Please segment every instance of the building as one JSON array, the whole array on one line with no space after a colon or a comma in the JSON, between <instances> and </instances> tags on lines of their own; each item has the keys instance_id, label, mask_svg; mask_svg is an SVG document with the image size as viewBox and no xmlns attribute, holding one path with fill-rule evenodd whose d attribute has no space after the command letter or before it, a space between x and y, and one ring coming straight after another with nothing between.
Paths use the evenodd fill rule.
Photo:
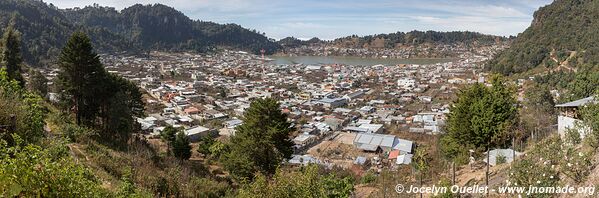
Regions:
<instances>
[{"instance_id":1,"label":"building","mask_svg":"<svg viewBox=\"0 0 599 198\"><path fill-rule=\"evenodd\" d=\"M413 143L412 141L400 139L395 136L391 135L376 134L366 133L358 133L354 139L353 144L358 148L365 151L374 152L380 151L389 152L393 150L399 150L399 154L408 154L412 152L413 147Z\"/></svg>"},{"instance_id":2,"label":"building","mask_svg":"<svg viewBox=\"0 0 599 198\"><path fill-rule=\"evenodd\" d=\"M344 97L342 98L344 98L351 102L351 101L361 97L365 94L364 93L363 91L357 91L352 93L342 96Z\"/></svg>"},{"instance_id":3,"label":"building","mask_svg":"<svg viewBox=\"0 0 599 198\"><path fill-rule=\"evenodd\" d=\"M185 130L185 134L189 137L192 142L196 142L200 140L202 137L207 136L214 136L216 132L215 131L205 127L199 126L196 127L188 129Z\"/></svg>"},{"instance_id":4,"label":"building","mask_svg":"<svg viewBox=\"0 0 599 198\"><path fill-rule=\"evenodd\" d=\"M558 120L558 133L560 137L564 137L566 133L569 129L577 129L579 134L581 138L584 138L586 134L590 132L591 129L583 123L579 116L578 112L579 108L585 105L590 102L596 102L593 96L562 104L555 105L559 111Z\"/></svg>"},{"instance_id":5,"label":"building","mask_svg":"<svg viewBox=\"0 0 599 198\"><path fill-rule=\"evenodd\" d=\"M399 79L398 79L397 83L400 88L406 89L410 89L415 88L416 84L416 83L415 79L411 78L401 78Z\"/></svg>"},{"instance_id":6,"label":"building","mask_svg":"<svg viewBox=\"0 0 599 198\"><path fill-rule=\"evenodd\" d=\"M326 108L332 109L334 108L341 107L347 105L347 100L343 98L324 98L322 99L317 101L317 103L321 104Z\"/></svg>"},{"instance_id":7,"label":"building","mask_svg":"<svg viewBox=\"0 0 599 198\"><path fill-rule=\"evenodd\" d=\"M384 132L383 124L362 124L357 127L353 126L352 126L344 128L344 130L349 132L364 133L379 133L379 134Z\"/></svg>"}]
</instances>

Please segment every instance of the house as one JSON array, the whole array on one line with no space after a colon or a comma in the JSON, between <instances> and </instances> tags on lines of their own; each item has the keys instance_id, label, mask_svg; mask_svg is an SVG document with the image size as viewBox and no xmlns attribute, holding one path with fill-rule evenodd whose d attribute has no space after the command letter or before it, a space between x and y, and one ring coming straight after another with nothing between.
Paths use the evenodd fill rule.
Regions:
<instances>
[{"instance_id":1,"label":"house","mask_svg":"<svg viewBox=\"0 0 599 198\"><path fill-rule=\"evenodd\" d=\"M410 89L414 88L416 83L415 79L411 78L400 78L399 80L398 78L397 85L401 88L406 89Z\"/></svg>"},{"instance_id":2,"label":"house","mask_svg":"<svg viewBox=\"0 0 599 198\"><path fill-rule=\"evenodd\" d=\"M317 159L309 155L292 155L291 159L288 160L288 163L294 165L303 165L303 166L311 164L324 164L324 163Z\"/></svg>"},{"instance_id":3,"label":"house","mask_svg":"<svg viewBox=\"0 0 599 198\"><path fill-rule=\"evenodd\" d=\"M238 126L242 124L243 122L242 120L238 119L234 119L226 121L223 123L224 127L231 129L233 129Z\"/></svg>"},{"instance_id":4,"label":"house","mask_svg":"<svg viewBox=\"0 0 599 198\"><path fill-rule=\"evenodd\" d=\"M374 113L376 110L376 108L371 106L364 106L360 108L359 111L363 114L367 114Z\"/></svg>"},{"instance_id":5,"label":"house","mask_svg":"<svg viewBox=\"0 0 599 198\"><path fill-rule=\"evenodd\" d=\"M351 101L361 97L365 94L364 93L363 91L357 91L352 93L351 93L343 96L342 98L346 99L351 102Z\"/></svg>"},{"instance_id":6,"label":"house","mask_svg":"<svg viewBox=\"0 0 599 198\"><path fill-rule=\"evenodd\" d=\"M410 164L412 160L413 154L401 154L403 155L399 155L396 159L396 164L401 165L408 165Z\"/></svg>"},{"instance_id":7,"label":"house","mask_svg":"<svg viewBox=\"0 0 599 198\"><path fill-rule=\"evenodd\" d=\"M196 142L200 140L202 137L207 136L212 136L216 135L216 132L215 131L205 127L199 126L196 127L188 129L185 130L185 134L189 137L192 142Z\"/></svg>"},{"instance_id":8,"label":"house","mask_svg":"<svg viewBox=\"0 0 599 198\"><path fill-rule=\"evenodd\" d=\"M566 133L569 129L577 129L579 134L582 139L585 135L589 133L591 129L583 123L579 116L578 111L580 107L582 107L590 102L596 102L593 96L562 104L555 105L559 111L558 120L558 133L560 137L564 137Z\"/></svg>"},{"instance_id":9,"label":"house","mask_svg":"<svg viewBox=\"0 0 599 198\"><path fill-rule=\"evenodd\" d=\"M316 65L309 65L305 67L305 70L311 71L312 70L321 70L322 68L322 66Z\"/></svg>"},{"instance_id":10,"label":"house","mask_svg":"<svg viewBox=\"0 0 599 198\"><path fill-rule=\"evenodd\" d=\"M408 140L404 140L392 135L375 134L367 133L358 133L354 139L353 144L358 148L365 151L374 152L381 151L390 152L394 150L399 150L399 154L408 154L412 152L413 146L413 142Z\"/></svg>"},{"instance_id":11,"label":"house","mask_svg":"<svg viewBox=\"0 0 599 198\"><path fill-rule=\"evenodd\" d=\"M344 130L349 132L364 133L383 133L384 130L383 125L384 124L362 124L357 127L353 126L351 126L344 128Z\"/></svg>"},{"instance_id":12,"label":"house","mask_svg":"<svg viewBox=\"0 0 599 198\"><path fill-rule=\"evenodd\" d=\"M324 123L328 125L329 126L331 130L335 131L339 129L344 125L345 121L337 118L331 117L327 117L329 118L325 118Z\"/></svg>"},{"instance_id":13,"label":"house","mask_svg":"<svg viewBox=\"0 0 599 198\"><path fill-rule=\"evenodd\" d=\"M293 140L293 141L295 144L296 145L305 146L314 142L317 138L317 136L305 133L301 133L303 134L300 134L296 137Z\"/></svg>"},{"instance_id":14,"label":"house","mask_svg":"<svg viewBox=\"0 0 599 198\"><path fill-rule=\"evenodd\" d=\"M334 108L341 107L347 105L347 100L343 98L324 98L316 102L321 104L326 108L332 109Z\"/></svg>"}]
</instances>

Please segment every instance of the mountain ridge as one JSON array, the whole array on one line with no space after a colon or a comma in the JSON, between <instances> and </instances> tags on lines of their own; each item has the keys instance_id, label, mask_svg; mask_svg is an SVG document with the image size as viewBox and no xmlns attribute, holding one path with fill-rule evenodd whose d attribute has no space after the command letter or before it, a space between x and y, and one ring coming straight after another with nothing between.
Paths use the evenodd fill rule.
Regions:
<instances>
[{"instance_id":1,"label":"mountain ridge","mask_svg":"<svg viewBox=\"0 0 599 198\"><path fill-rule=\"evenodd\" d=\"M61 9L41 1L31 0L2 0L0 4L0 26L5 27L13 21L17 30L22 33L23 49L24 58L28 64L37 66L51 64L52 58L57 56L69 35L78 30L86 32L90 37L100 53L107 52L130 51L166 50L177 51L196 51L203 52L212 50L217 47L227 48L250 51L258 54L262 48L269 54L277 51L280 47L277 43L263 34L256 31L247 29L235 24L221 24L191 19L175 9L166 5L158 4L145 5L136 4L119 11L110 7L102 7L96 4L82 8L70 9Z\"/></svg>"},{"instance_id":2,"label":"mountain ridge","mask_svg":"<svg viewBox=\"0 0 599 198\"><path fill-rule=\"evenodd\" d=\"M520 33L509 48L499 54L489 62L487 69L491 71L508 75L526 72L537 67L545 67L549 69L553 69L557 67L561 67L561 62L569 58L568 63L570 67L580 67L586 65L591 65L599 63L599 42L596 38L599 33L599 2L590 0L557 0L546 6L542 7L534 13L534 18L530 26L524 32ZM577 52L574 57L569 57L573 52ZM557 59L552 58L554 53Z\"/></svg>"}]
</instances>

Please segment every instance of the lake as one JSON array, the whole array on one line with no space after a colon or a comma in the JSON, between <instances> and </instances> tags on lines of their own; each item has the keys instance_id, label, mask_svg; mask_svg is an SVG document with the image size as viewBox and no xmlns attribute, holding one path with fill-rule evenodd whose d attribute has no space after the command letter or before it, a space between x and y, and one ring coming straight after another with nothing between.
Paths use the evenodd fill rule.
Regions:
<instances>
[{"instance_id":1,"label":"lake","mask_svg":"<svg viewBox=\"0 0 599 198\"><path fill-rule=\"evenodd\" d=\"M452 58L419 58L405 59L383 58L368 58L356 57L334 56L272 56L268 58L275 59L269 63L274 64L297 64L302 63L305 65L335 64L352 65L370 66L379 64L386 65L409 64L416 64L420 65L441 63L450 62L456 60Z\"/></svg>"}]
</instances>

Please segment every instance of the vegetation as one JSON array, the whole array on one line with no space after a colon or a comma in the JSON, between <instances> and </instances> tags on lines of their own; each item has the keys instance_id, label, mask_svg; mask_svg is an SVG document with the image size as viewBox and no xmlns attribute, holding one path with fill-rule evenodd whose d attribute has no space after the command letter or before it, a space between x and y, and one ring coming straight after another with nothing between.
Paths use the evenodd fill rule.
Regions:
<instances>
[{"instance_id":1,"label":"vegetation","mask_svg":"<svg viewBox=\"0 0 599 198\"><path fill-rule=\"evenodd\" d=\"M17 80L11 78L3 67L0 71L0 125L7 125L12 127L1 129L2 137L0 141L0 195L4 197L13 197L17 196L28 197L40 196L45 197L102 197L111 196L109 192L102 188L100 183L88 169L74 162L69 154L68 149L62 141L54 139L44 138L44 122L47 111L40 97L23 89ZM15 117L15 122L12 121L11 116Z\"/></svg>"},{"instance_id":2,"label":"vegetation","mask_svg":"<svg viewBox=\"0 0 599 198\"><path fill-rule=\"evenodd\" d=\"M442 137L440 141L442 153L449 159L460 158L462 164L469 148L470 149L485 150L498 146L503 146L508 143L512 134L509 133L513 126L517 118L517 108L514 93L508 85L503 81L501 77L496 76L492 78L491 88L479 83L469 86L458 93L458 97L450 108L450 112L447 119L447 134Z\"/></svg>"},{"instance_id":3,"label":"vegetation","mask_svg":"<svg viewBox=\"0 0 599 198\"><path fill-rule=\"evenodd\" d=\"M40 96L44 98L48 95L48 80L40 71L34 70L31 76L31 79L28 85L29 89L30 90Z\"/></svg>"},{"instance_id":4,"label":"vegetation","mask_svg":"<svg viewBox=\"0 0 599 198\"><path fill-rule=\"evenodd\" d=\"M531 26L522 33L514 40L509 49L502 52L494 59L490 61L488 69L507 75L511 74L524 72L539 66L545 67L553 69L560 64L567 60L567 66L576 68L586 64L594 65L599 63L599 44L596 38L599 33L599 15L596 11L599 7L599 2L587 0L556 0L551 4L541 8L534 13L534 18Z\"/></svg>"},{"instance_id":5,"label":"vegetation","mask_svg":"<svg viewBox=\"0 0 599 198\"><path fill-rule=\"evenodd\" d=\"M4 140L0 141L0 194L4 197L101 197L110 196L109 192L102 188L99 182L89 170L82 166L75 163L69 155L68 150L64 144L58 143L51 148L45 148L31 144L22 146L24 143L17 134L13 136L16 143L14 146L8 146Z\"/></svg>"},{"instance_id":6,"label":"vegetation","mask_svg":"<svg viewBox=\"0 0 599 198\"><path fill-rule=\"evenodd\" d=\"M43 129L46 110L42 104L42 99L37 95L27 92L21 88L16 80L10 80L6 71L3 67L0 71L0 125L6 125L15 124L14 129L12 133L21 136L24 143L38 143L43 136L44 129ZM0 135L10 146L14 145L11 133L3 133ZM13 123L11 116L14 116L14 123Z\"/></svg>"},{"instance_id":7,"label":"vegetation","mask_svg":"<svg viewBox=\"0 0 599 198\"><path fill-rule=\"evenodd\" d=\"M486 35L480 33L464 31L443 32L431 31L413 31L409 32L401 32L386 34L371 35L362 37L359 37L355 35L336 39L331 43L345 47L357 48L361 48L365 46L375 46L374 41L383 39L384 44L384 48L394 48L399 45L414 45L435 43L446 44L456 44L461 43L468 44L472 44L476 43L481 44L492 44L499 41L504 41L508 38L498 36Z\"/></svg>"},{"instance_id":8,"label":"vegetation","mask_svg":"<svg viewBox=\"0 0 599 198\"><path fill-rule=\"evenodd\" d=\"M175 9L161 4L149 5L138 4L119 11L113 8L95 5L79 9L60 9L51 4L47 4L41 1L31 0L5 0L0 3L0 26L6 26L10 20L14 17L15 29L23 32L24 46L23 50L25 59L28 64L40 66L50 62L54 56L59 55L61 47L75 31L81 31L89 35L94 45L102 52L118 52L127 51L140 52L152 50L184 50L204 52L219 47L239 49L259 53L261 49L265 49L267 53L273 53L280 48L278 44L255 30L249 30L235 24L220 24L203 21L192 20Z\"/></svg>"},{"instance_id":9,"label":"vegetation","mask_svg":"<svg viewBox=\"0 0 599 198\"><path fill-rule=\"evenodd\" d=\"M171 143L173 155L177 158L182 160L186 160L190 158L191 156L191 148L190 141L186 134L183 131L179 131L181 132L178 132L173 142Z\"/></svg>"},{"instance_id":10,"label":"vegetation","mask_svg":"<svg viewBox=\"0 0 599 198\"><path fill-rule=\"evenodd\" d=\"M585 125L579 127L588 127L588 130L589 128L591 132L590 134L586 134L586 140L589 145L590 146L594 148L599 148L599 104L595 103L591 103L582 108L580 112L582 120L584 121ZM599 98L599 89L597 89L597 94L593 95L595 99Z\"/></svg>"},{"instance_id":11,"label":"vegetation","mask_svg":"<svg viewBox=\"0 0 599 198\"><path fill-rule=\"evenodd\" d=\"M244 185L237 195L237 197L243 198L248 197L258 197L262 198L275 197L303 197L307 198L334 197L350 197L353 191L353 181L349 176L338 180L333 174L325 175L320 175L318 171L319 167L315 165L310 165L299 171L286 172L278 170L270 181L262 174L257 175L254 182Z\"/></svg>"},{"instance_id":12,"label":"vegetation","mask_svg":"<svg viewBox=\"0 0 599 198\"><path fill-rule=\"evenodd\" d=\"M143 115L144 106L139 89L135 85L121 77L107 73L100 61L98 55L93 52L93 48L90 39L82 32L76 32L69 40L61 53L58 63L61 70L58 76L58 88L63 91L59 92L62 104L63 111L68 112L72 111L75 115L76 124L99 129L105 142L118 143L125 143L134 129L133 116L139 116Z\"/></svg>"},{"instance_id":13,"label":"vegetation","mask_svg":"<svg viewBox=\"0 0 599 198\"><path fill-rule=\"evenodd\" d=\"M270 97L265 99L257 99L251 103L249 108L244 112L243 124L237 127L236 135L232 137L228 147L230 151L222 156L222 163L227 171L240 180L254 178L254 173L259 172L266 175L274 174L277 168L282 161L289 158L293 152L292 148L293 144L289 138L290 129L291 124L287 120L287 116L280 111L278 102Z\"/></svg>"},{"instance_id":14,"label":"vegetation","mask_svg":"<svg viewBox=\"0 0 599 198\"><path fill-rule=\"evenodd\" d=\"M593 166L591 162L591 157L594 153L594 151L589 152L577 145L573 145L565 144L558 136L553 136L545 139L532 147L528 154L515 162L510 169L508 185L512 186L531 187L552 187L561 186L568 184L568 180L575 184L580 184L590 173L590 171ZM554 195L548 194L534 194L533 197L551 197Z\"/></svg>"},{"instance_id":15,"label":"vegetation","mask_svg":"<svg viewBox=\"0 0 599 198\"><path fill-rule=\"evenodd\" d=\"M21 44L20 33L14 29L14 20L11 20L11 23L8 27L4 32L2 39L2 43L3 47L0 55L0 62L2 66L6 67L9 79L16 80L22 88L25 82L21 73L21 68L23 60L21 54Z\"/></svg>"}]
</instances>

